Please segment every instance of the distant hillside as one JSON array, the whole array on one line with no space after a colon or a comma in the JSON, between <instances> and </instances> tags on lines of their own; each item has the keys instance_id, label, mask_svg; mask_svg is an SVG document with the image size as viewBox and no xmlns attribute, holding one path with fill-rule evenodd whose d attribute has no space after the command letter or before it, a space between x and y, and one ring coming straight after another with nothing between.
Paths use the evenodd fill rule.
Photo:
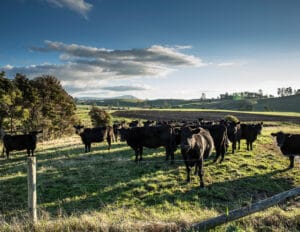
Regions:
<instances>
[{"instance_id":1,"label":"distant hillside","mask_svg":"<svg viewBox=\"0 0 300 232\"><path fill-rule=\"evenodd\" d=\"M293 112L300 112L300 95L292 95L294 96L289 96L285 97L268 99L262 99L258 100L257 104L254 105L254 111L274 111Z\"/></svg>"},{"instance_id":2,"label":"distant hillside","mask_svg":"<svg viewBox=\"0 0 300 232\"><path fill-rule=\"evenodd\" d=\"M113 107L130 107L153 108L172 108L203 109L220 109L229 110L252 111L267 111L296 112L300 112L300 95L289 96L276 98L258 99L247 99L237 100L227 99L223 100L217 99L212 100L208 99L204 101L199 99L188 100L176 99L165 99L147 100L143 100L135 98L127 99L114 99L92 100L93 99L85 100L80 100L77 104L95 104L100 106Z\"/></svg>"}]
</instances>

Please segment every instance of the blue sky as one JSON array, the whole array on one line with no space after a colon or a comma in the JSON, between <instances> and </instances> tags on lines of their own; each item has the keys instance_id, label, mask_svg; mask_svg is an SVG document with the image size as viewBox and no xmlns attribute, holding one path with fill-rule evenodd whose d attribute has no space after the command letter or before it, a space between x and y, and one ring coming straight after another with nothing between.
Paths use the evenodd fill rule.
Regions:
<instances>
[{"instance_id":1,"label":"blue sky","mask_svg":"<svg viewBox=\"0 0 300 232\"><path fill-rule=\"evenodd\" d=\"M56 76L71 95L78 97L82 96L109 97L124 95L133 95L137 97L153 99L158 98L199 98L203 92L209 97L215 97L224 92L247 91L257 91L261 89L266 93L275 95L278 87L300 88L300 26L300 0L283 0L166 0L3 0L1 4L0 70L4 70L10 78L17 72L24 73L30 78L45 74Z\"/></svg>"}]
</instances>

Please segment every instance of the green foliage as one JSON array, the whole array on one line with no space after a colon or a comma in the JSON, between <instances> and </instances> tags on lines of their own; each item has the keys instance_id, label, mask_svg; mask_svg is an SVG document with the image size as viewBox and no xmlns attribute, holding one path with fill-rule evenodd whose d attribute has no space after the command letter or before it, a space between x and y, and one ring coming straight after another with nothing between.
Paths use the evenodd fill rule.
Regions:
<instances>
[{"instance_id":1,"label":"green foliage","mask_svg":"<svg viewBox=\"0 0 300 232\"><path fill-rule=\"evenodd\" d=\"M232 115L226 115L225 118L225 120L230 121L235 123L239 122L239 120L236 116Z\"/></svg>"},{"instance_id":2,"label":"green foliage","mask_svg":"<svg viewBox=\"0 0 300 232\"><path fill-rule=\"evenodd\" d=\"M89 110L89 115L91 119L92 123L92 124L94 127L103 126L111 125L112 118L110 114L106 111L98 107L94 106L93 105L90 111Z\"/></svg>"},{"instance_id":3,"label":"green foliage","mask_svg":"<svg viewBox=\"0 0 300 232\"><path fill-rule=\"evenodd\" d=\"M0 123L5 129L10 131L10 133L25 132L42 128L44 132L44 138L56 137L71 131L71 127L76 119L75 114L76 107L73 99L62 87L58 79L52 76L43 76L30 80L24 75L20 74L16 74L15 78L11 80L5 77L5 73L1 72L0 75Z\"/></svg>"}]
</instances>

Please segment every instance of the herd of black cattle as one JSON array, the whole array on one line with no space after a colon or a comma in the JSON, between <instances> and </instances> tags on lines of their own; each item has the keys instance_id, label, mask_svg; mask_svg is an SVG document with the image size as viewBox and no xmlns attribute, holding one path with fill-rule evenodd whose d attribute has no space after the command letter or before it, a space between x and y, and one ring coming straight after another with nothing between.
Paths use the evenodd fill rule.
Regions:
<instances>
[{"instance_id":1,"label":"herd of black cattle","mask_svg":"<svg viewBox=\"0 0 300 232\"><path fill-rule=\"evenodd\" d=\"M224 156L228 148L229 140L232 145L232 153L234 153L237 145L240 150L240 142L242 139L246 140L247 150L253 150L253 143L261 132L263 127L263 123L252 124L248 124L223 120L217 122L200 120L189 122L184 121L180 122L171 121L165 122L145 121L141 127L138 121L133 121L127 125L125 122L119 123L114 123L113 127L109 126L92 128L85 128L79 125L74 126L76 133L80 136L85 147L85 152L91 151L91 144L97 142L107 141L109 150L110 150L112 141L116 141L119 139L126 142L135 152L135 162L142 161L143 148L153 148L164 147L166 152L166 160L171 159L172 164L174 161L174 153L178 147L180 147L187 172L187 181L190 181L190 169L195 166L195 174L197 173L200 179L200 187L204 187L203 176L204 172L203 167L204 159L209 158L214 148L216 152L214 163L221 157L220 162L224 161ZM3 145L2 157L6 151L7 160L9 157L9 152L16 150L27 150L28 156L34 156L34 151L36 147L38 133L42 133L42 131L33 131L28 134L20 135L10 135L2 133ZM294 168L294 157L300 154L300 134L288 134L281 132L270 134L276 137L277 143L284 155L290 158L290 163L289 168Z\"/></svg>"}]
</instances>

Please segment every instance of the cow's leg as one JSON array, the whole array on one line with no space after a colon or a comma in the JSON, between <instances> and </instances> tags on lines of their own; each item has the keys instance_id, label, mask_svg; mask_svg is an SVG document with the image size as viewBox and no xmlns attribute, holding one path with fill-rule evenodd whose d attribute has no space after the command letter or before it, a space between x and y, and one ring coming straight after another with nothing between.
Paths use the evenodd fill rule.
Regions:
<instances>
[{"instance_id":1,"label":"cow's leg","mask_svg":"<svg viewBox=\"0 0 300 232\"><path fill-rule=\"evenodd\" d=\"M186 170L187 172L187 178L186 180L189 184L190 180L190 167L187 160L185 159Z\"/></svg>"},{"instance_id":2,"label":"cow's leg","mask_svg":"<svg viewBox=\"0 0 300 232\"><path fill-rule=\"evenodd\" d=\"M225 152L227 152L229 147L229 139L227 137L225 144Z\"/></svg>"},{"instance_id":3,"label":"cow's leg","mask_svg":"<svg viewBox=\"0 0 300 232\"><path fill-rule=\"evenodd\" d=\"M290 163L289 168L289 169L294 168L294 156L289 156Z\"/></svg>"},{"instance_id":4,"label":"cow's leg","mask_svg":"<svg viewBox=\"0 0 300 232\"><path fill-rule=\"evenodd\" d=\"M224 145L226 144L222 145L221 150L221 158L220 163L222 163L223 162L226 150L226 145Z\"/></svg>"},{"instance_id":5,"label":"cow's leg","mask_svg":"<svg viewBox=\"0 0 300 232\"><path fill-rule=\"evenodd\" d=\"M195 168L194 175L197 175L198 173L198 165L195 165Z\"/></svg>"},{"instance_id":6,"label":"cow's leg","mask_svg":"<svg viewBox=\"0 0 300 232\"><path fill-rule=\"evenodd\" d=\"M139 148L134 148L135 154L135 162L139 161L138 160L139 152Z\"/></svg>"},{"instance_id":7,"label":"cow's leg","mask_svg":"<svg viewBox=\"0 0 300 232\"><path fill-rule=\"evenodd\" d=\"M6 149L6 156L8 160L9 158L9 150Z\"/></svg>"},{"instance_id":8,"label":"cow's leg","mask_svg":"<svg viewBox=\"0 0 300 232\"><path fill-rule=\"evenodd\" d=\"M250 143L247 139L246 141L247 147L247 151L249 151L249 145Z\"/></svg>"},{"instance_id":9,"label":"cow's leg","mask_svg":"<svg viewBox=\"0 0 300 232\"><path fill-rule=\"evenodd\" d=\"M30 153L30 149L27 149L27 156L30 157L31 151Z\"/></svg>"},{"instance_id":10,"label":"cow's leg","mask_svg":"<svg viewBox=\"0 0 300 232\"><path fill-rule=\"evenodd\" d=\"M240 140L237 140L238 144L238 150L240 150Z\"/></svg>"},{"instance_id":11,"label":"cow's leg","mask_svg":"<svg viewBox=\"0 0 300 232\"><path fill-rule=\"evenodd\" d=\"M174 164L174 151L171 149L170 148L171 152L171 164Z\"/></svg>"},{"instance_id":12,"label":"cow's leg","mask_svg":"<svg viewBox=\"0 0 300 232\"><path fill-rule=\"evenodd\" d=\"M168 161L169 160L170 150L168 146L165 147L166 151L166 159L164 160Z\"/></svg>"},{"instance_id":13,"label":"cow's leg","mask_svg":"<svg viewBox=\"0 0 300 232\"><path fill-rule=\"evenodd\" d=\"M233 140L232 143L232 154L234 154L236 149L236 140Z\"/></svg>"},{"instance_id":14,"label":"cow's leg","mask_svg":"<svg viewBox=\"0 0 300 232\"><path fill-rule=\"evenodd\" d=\"M201 157L199 161L198 161L196 165L198 165L199 168L198 173L200 180L200 188L204 188L204 183L203 178L204 174L203 163L203 157Z\"/></svg>"},{"instance_id":15,"label":"cow's leg","mask_svg":"<svg viewBox=\"0 0 300 232\"><path fill-rule=\"evenodd\" d=\"M6 157L4 155L5 150L3 145L2 156L2 157Z\"/></svg>"},{"instance_id":16,"label":"cow's leg","mask_svg":"<svg viewBox=\"0 0 300 232\"><path fill-rule=\"evenodd\" d=\"M140 159L138 160L142 161L143 159L142 154L143 156L143 147L140 147L139 152L140 155Z\"/></svg>"},{"instance_id":17,"label":"cow's leg","mask_svg":"<svg viewBox=\"0 0 300 232\"><path fill-rule=\"evenodd\" d=\"M218 148L220 147L216 148L216 155L214 160L213 161L214 164L218 159L220 155L220 148Z\"/></svg>"},{"instance_id":18,"label":"cow's leg","mask_svg":"<svg viewBox=\"0 0 300 232\"><path fill-rule=\"evenodd\" d=\"M253 150L253 142L250 142L250 150Z\"/></svg>"},{"instance_id":19,"label":"cow's leg","mask_svg":"<svg viewBox=\"0 0 300 232\"><path fill-rule=\"evenodd\" d=\"M109 136L107 138L108 147L108 151L110 151L111 147L112 138Z\"/></svg>"},{"instance_id":20,"label":"cow's leg","mask_svg":"<svg viewBox=\"0 0 300 232\"><path fill-rule=\"evenodd\" d=\"M91 150L91 143L88 143L88 152L92 151Z\"/></svg>"}]
</instances>

